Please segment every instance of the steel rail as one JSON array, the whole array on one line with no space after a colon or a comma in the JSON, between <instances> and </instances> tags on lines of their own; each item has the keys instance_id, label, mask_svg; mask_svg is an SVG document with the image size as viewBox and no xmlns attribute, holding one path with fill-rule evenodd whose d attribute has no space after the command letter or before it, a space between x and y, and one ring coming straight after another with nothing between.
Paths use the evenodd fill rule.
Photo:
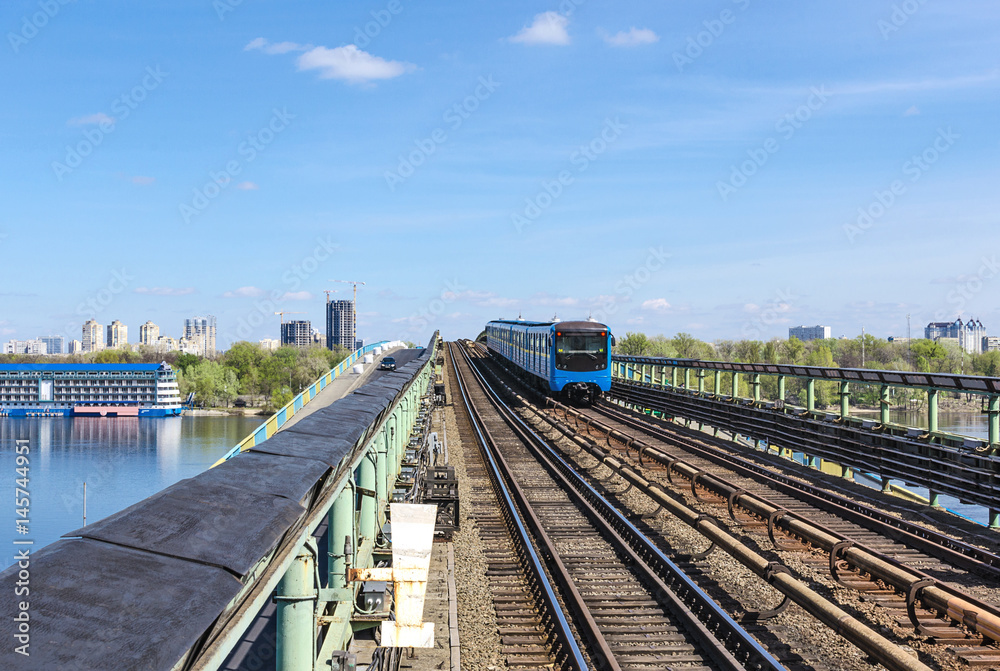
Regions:
<instances>
[{"instance_id":1,"label":"steel rail","mask_svg":"<svg viewBox=\"0 0 1000 671\"><path fill-rule=\"evenodd\" d=\"M473 367L473 372L479 379L491 402L546 469L587 512L587 516L630 555L636 566L642 568L655 583L661 594L669 600L672 613L685 622L690 632L698 639L704 651L722 668L784 671L785 667L711 598L642 532L593 487L499 397L479 371Z\"/></svg>"},{"instance_id":2,"label":"steel rail","mask_svg":"<svg viewBox=\"0 0 1000 671\"><path fill-rule=\"evenodd\" d=\"M499 475L497 463L489 446L492 437L486 438L489 434L481 417L472 405L468 390L454 354L453 344L449 342L449 355L463 402L478 440L482 454L490 465L490 478L495 489L503 500L509 515L504 515L529 559L528 564L536 579L543 589L543 606L552 617L555 624L554 632L561 645L565 646L571 667L579 671L586 671L589 667L558 601L558 597L544 569L544 565L534 548L527 530L517 514L517 508L510 490Z\"/></svg>"}]
</instances>

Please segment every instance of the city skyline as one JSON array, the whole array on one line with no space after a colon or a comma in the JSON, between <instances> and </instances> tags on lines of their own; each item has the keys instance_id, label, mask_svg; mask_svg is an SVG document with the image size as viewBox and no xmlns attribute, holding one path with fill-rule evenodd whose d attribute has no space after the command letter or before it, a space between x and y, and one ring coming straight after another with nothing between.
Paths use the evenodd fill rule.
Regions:
<instances>
[{"instance_id":1,"label":"city skyline","mask_svg":"<svg viewBox=\"0 0 1000 671\"><path fill-rule=\"evenodd\" d=\"M982 321L970 316L968 326L976 325L976 330L966 338L948 330L960 328L964 316L958 315L954 320L929 322L924 326L916 326L918 338L951 343L971 353L978 353L1000 348L1000 336L988 336L988 330ZM157 324L149 320L139 326L140 339L124 343L130 347L140 345L155 346L155 342L147 342L145 334L154 333L153 341L159 340L160 347L167 346L166 351L191 349L204 356L207 337L188 337L193 322L211 320L214 344L215 319L211 314L206 317L187 318L183 329L184 335L177 339L163 333ZM277 339L266 336L257 340L248 340L268 350L284 344L295 346L325 346L328 350L330 338L314 328L308 318L280 322ZM902 333L876 334L862 326L856 335L840 334L835 336L829 326L821 325L810 326L801 325L787 328L785 334L773 336L762 340L786 340L794 336L803 341L830 339L851 339L867 335L890 341L905 342L908 336ZM93 333L101 339L100 349L112 349L105 334L112 334L112 326L97 323ZM5 352L13 342L22 345L64 337L51 335L24 339L11 338L5 341ZM351 301L326 302L328 322L331 314L343 314L345 305L350 309ZM91 350L69 351L74 343L83 348L83 340L62 340L63 353L86 353ZM749 338L712 338L705 342L714 343L726 340L757 339ZM111 323L123 328L126 335L128 326L116 319ZM85 338L88 321L84 323L81 338ZM214 347L210 356L227 348ZM667 333L647 333L647 335L676 335ZM14 353L38 354L38 351L19 352ZM644 332L640 328L634 332Z\"/></svg>"},{"instance_id":2,"label":"city skyline","mask_svg":"<svg viewBox=\"0 0 1000 671\"><path fill-rule=\"evenodd\" d=\"M521 1L468 8L433 1L388 12L385 2L310 3L297 13L269 3L225 4L232 12L184 0L107 12L96 6L67 4L30 38L18 37L0 66L12 90L33 90L32 98L13 98L0 112L8 130L2 178L13 194L0 235L6 254L0 338L31 338L43 332L71 337L86 318L172 324L209 309L219 320L218 346L276 335L275 310L304 310L311 323L322 324L327 277L365 277L358 293L358 335L424 341L435 327L447 338L474 337L490 318L598 317L618 332L689 333L704 339L781 337L790 326L820 319L837 333L905 334L906 314L919 324L970 314L1000 324L994 281L997 275L996 172L1000 12L992 2L920 3L914 12L895 17L892 3L850 1L799 13L741 0L716 7L570 1L549 6ZM16 255L48 231L45 253L54 272L38 273L31 255ZM7 29L17 37L37 5L12 6ZM111 247L94 231L129 230ZM170 35L189 33L195 47L182 50Z\"/></svg>"}]
</instances>

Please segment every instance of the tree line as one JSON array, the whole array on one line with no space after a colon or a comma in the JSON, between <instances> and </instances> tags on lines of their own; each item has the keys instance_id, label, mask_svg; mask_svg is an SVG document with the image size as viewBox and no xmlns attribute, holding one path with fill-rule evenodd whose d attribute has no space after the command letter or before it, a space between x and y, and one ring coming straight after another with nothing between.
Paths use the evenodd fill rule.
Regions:
<instances>
[{"instance_id":1,"label":"tree line","mask_svg":"<svg viewBox=\"0 0 1000 671\"><path fill-rule=\"evenodd\" d=\"M225 352L211 359L188 353L170 352L160 353L151 348L139 347L137 351L118 349L105 349L94 353L64 356L1 355L0 362L11 363L168 363L176 370L182 398L193 392L195 405L210 407L229 406L239 397L249 406L262 408L267 412L284 406L297 394L346 358L351 353L341 347L332 351L320 346L302 348L285 346L272 351L261 348L258 344L243 341L235 343Z\"/></svg>"}]
</instances>

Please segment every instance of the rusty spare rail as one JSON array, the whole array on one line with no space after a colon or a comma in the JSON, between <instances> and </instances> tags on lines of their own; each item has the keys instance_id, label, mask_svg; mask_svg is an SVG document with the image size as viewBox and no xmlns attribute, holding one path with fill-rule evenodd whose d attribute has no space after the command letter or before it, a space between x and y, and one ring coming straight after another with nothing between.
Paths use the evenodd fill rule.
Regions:
<instances>
[{"instance_id":1,"label":"rusty spare rail","mask_svg":"<svg viewBox=\"0 0 1000 671\"><path fill-rule=\"evenodd\" d=\"M728 451L720 452L698 441L708 439L704 434L675 423L670 426L670 432L649 422L647 416L639 416L613 404L603 404L594 408L598 412L677 446L707 460L762 483L775 490L792 496L802 501L877 532L888 538L911 546L952 565L991 579L1000 580L1000 556L972 544L900 518L833 492L769 470L751 460ZM628 440L626 434L619 434L615 440Z\"/></svg>"},{"instance_id":2,"label":"rusty spare rail","mask_svg":"<svg viewBox=\"0 0 1000 671\"><path fill-rule=\"evenodd\" d=\"M680 458L633 437L622 433L603 423L555 401L550 401L553 407L606 434L629 449L656 461L691 481L693 487L699 485L739 506L754 515L768 521L769 531L778 528L834 555L833 560L841 559L883 581L907 596L907 601L912 604L919 599L924 608L946 615L955 622L967 626L995 642L1000 642L1000 612L992 606L959 591L918 570L909 567L795 514L763 498L744 491L721 478L691 465ZM690 510L690 515L680 517L703 532L717 529L714 524L699 521L696 513ZM632 470L597 448L602 460L612 460L625 470ZM638 479L642 476L632 471Z\"/></svg>"},{"instance_id":3,"label":"rusty spare rail","mask_svg":"<svg viewBox=\"0 0 1000 671\"><path fill-rule=\"evenodd\" d=\"M772 562L749 548L714 521L676 501L661 487L648 481L639 473L578 434L571 428L536 410L526 399L494 376L495 380L520 404L527 415L536 417L554 427L591 455L649 496L658 504L699 532L785 596L887 668L896 671L929 671L929 667L910 654L814 591L804 583L793 576L788 569L779 563Z\"/></svg>"}]
</instances>

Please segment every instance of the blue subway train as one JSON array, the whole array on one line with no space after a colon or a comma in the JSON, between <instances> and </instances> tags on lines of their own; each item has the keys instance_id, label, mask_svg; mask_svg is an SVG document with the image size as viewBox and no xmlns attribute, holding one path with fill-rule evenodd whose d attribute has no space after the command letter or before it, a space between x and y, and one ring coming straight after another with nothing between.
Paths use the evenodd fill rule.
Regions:
<instances>
[{"instance_id":1,"label":"blue subway train","mask_svg":"<svg viewBox=\"0 0 1000 671\"><path fill-rule=\"evenodd\" d=\"M570 401L590 403L611 387L610 352L615 340L606 325L590 321L534 322L519 320L495 320L486 325L487 347L492 357L500 360L503 365L526 381L544 392L559 395Z\"/></svg>"}]
</instances>

